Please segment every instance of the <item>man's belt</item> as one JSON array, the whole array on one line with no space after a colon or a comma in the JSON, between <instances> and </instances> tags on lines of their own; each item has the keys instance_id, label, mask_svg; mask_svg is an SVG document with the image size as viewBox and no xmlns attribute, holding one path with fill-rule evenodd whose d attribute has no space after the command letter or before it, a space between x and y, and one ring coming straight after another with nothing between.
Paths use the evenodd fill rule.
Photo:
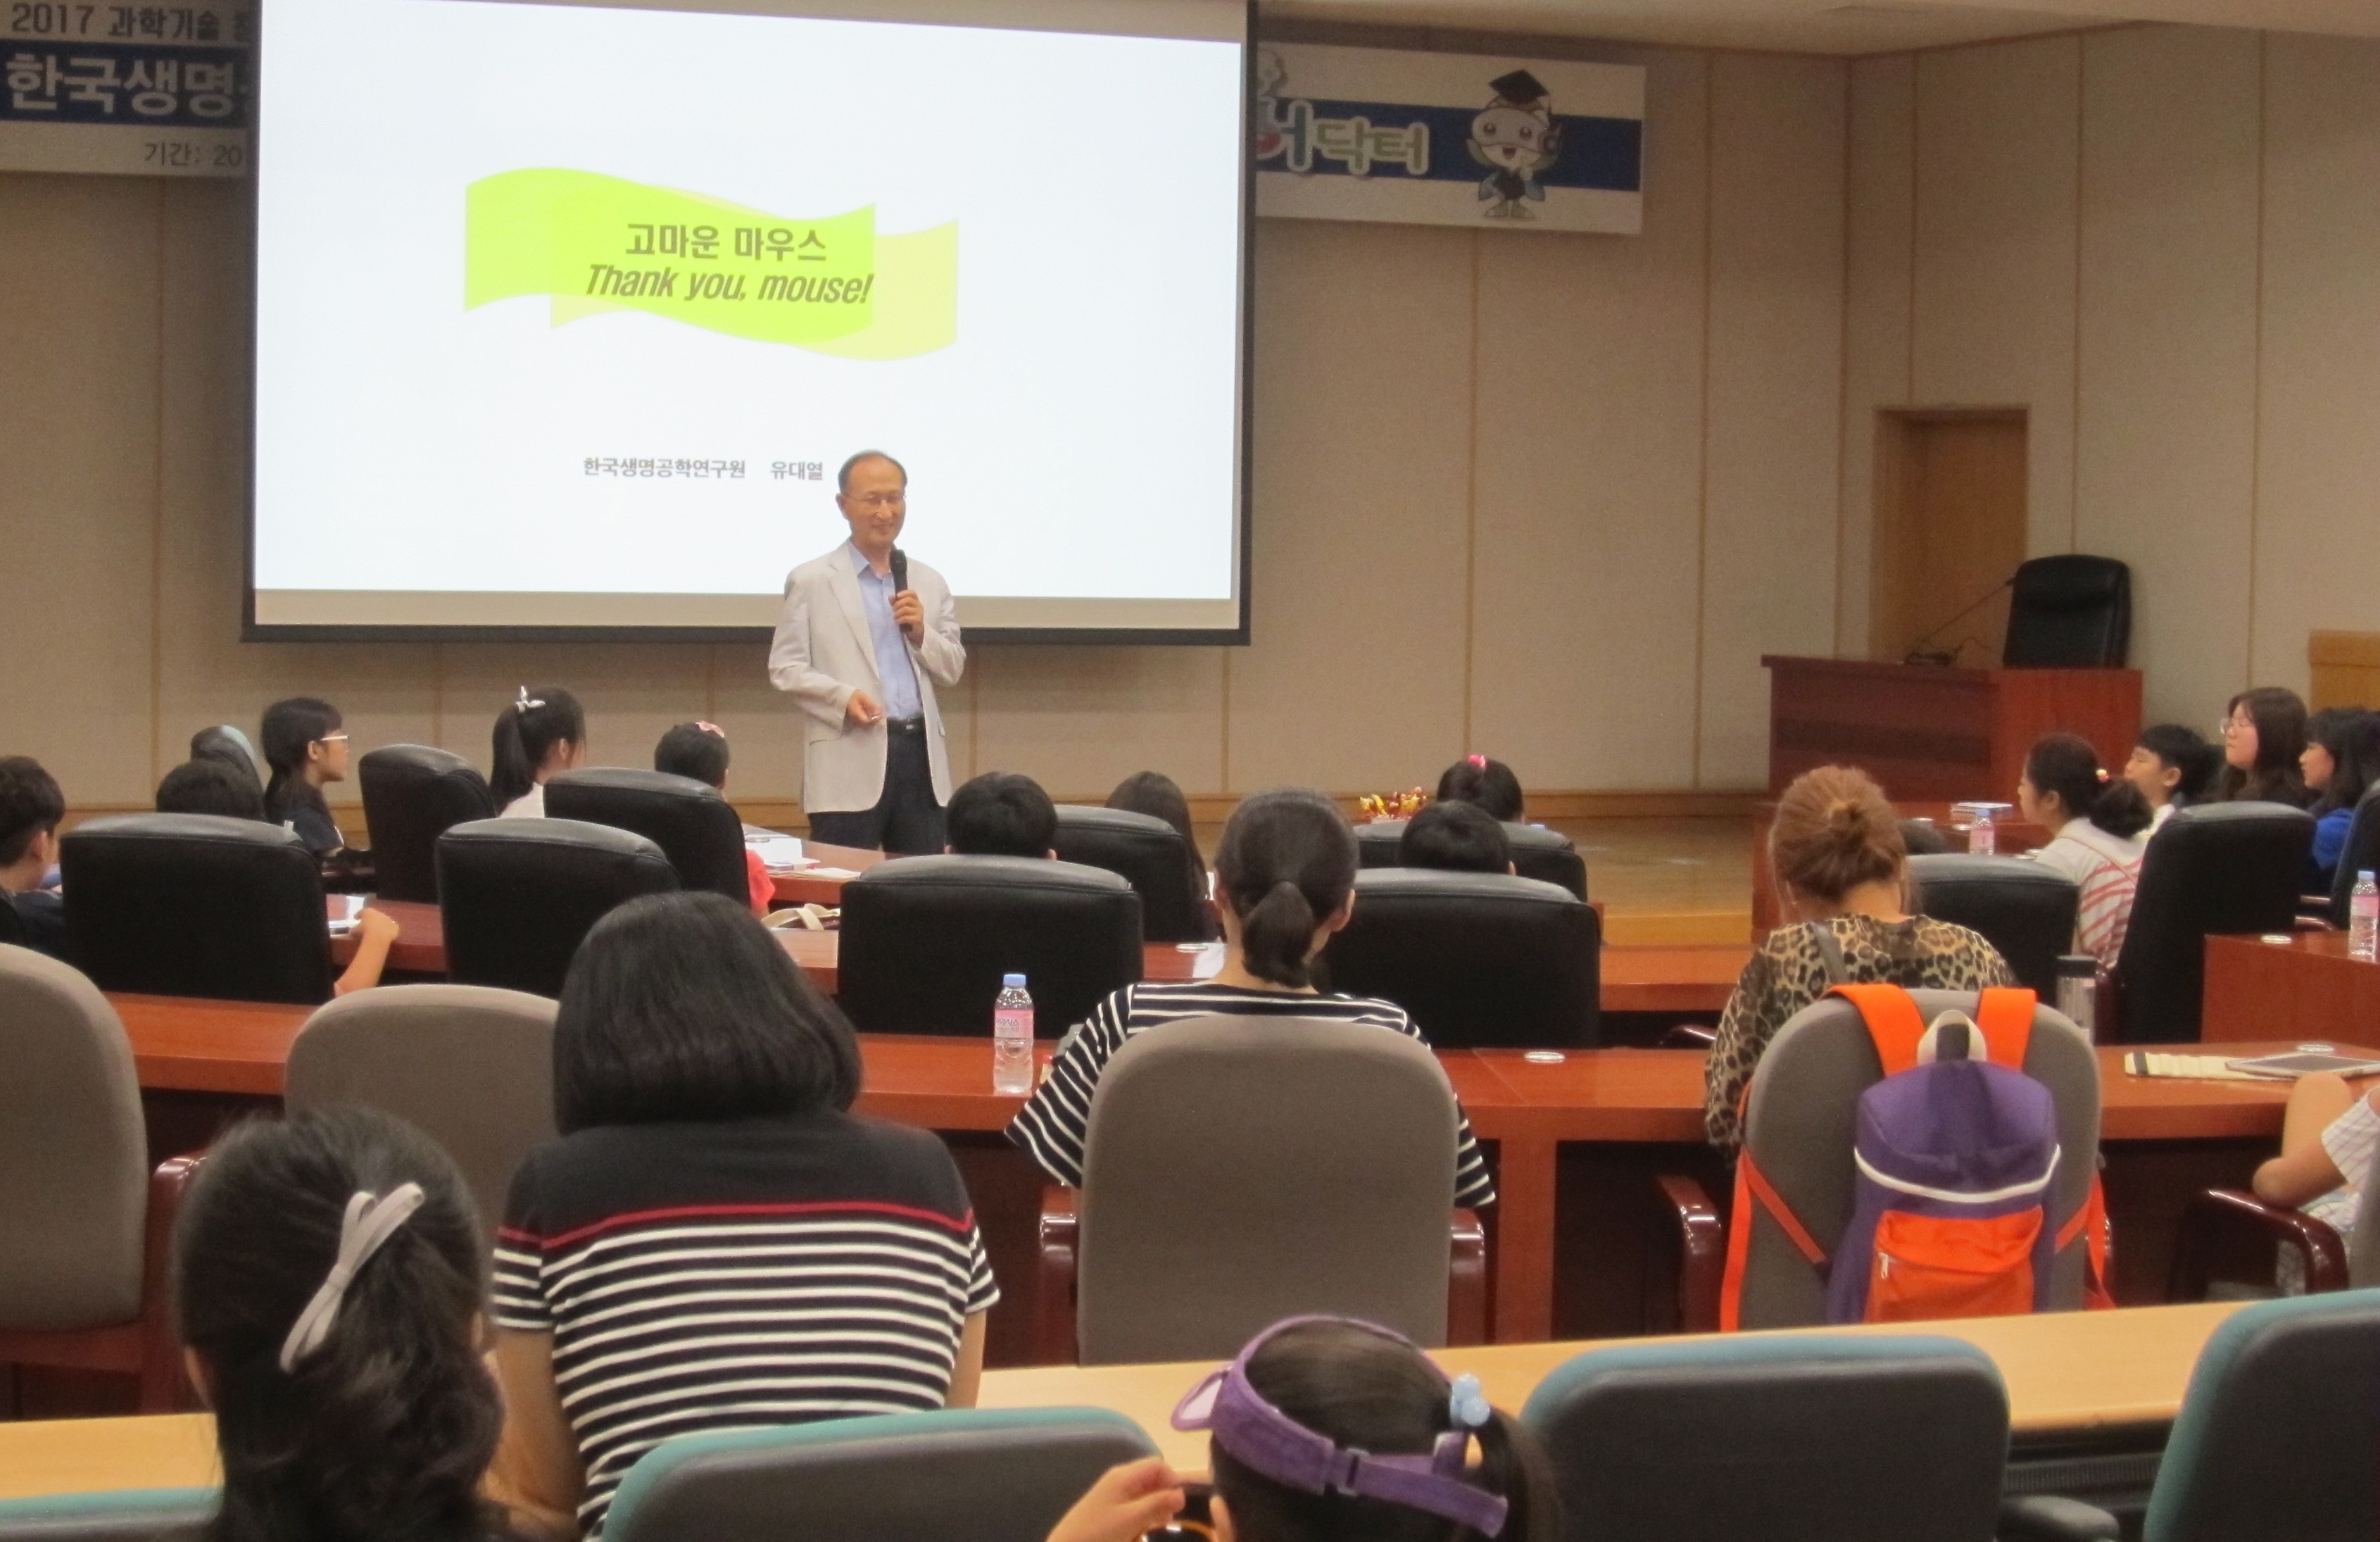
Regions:
<instances>
[{"instance_id":1,"label":"man's belt","mask_svg":"<svg viewBox=\"0 0 2380 1542\"><path fill-rule=\"evenodd\" d=\"M925 722L921 715L917 717L885 720L888 732L903 734L923 734Z\"/></svg>"}]
</instances>

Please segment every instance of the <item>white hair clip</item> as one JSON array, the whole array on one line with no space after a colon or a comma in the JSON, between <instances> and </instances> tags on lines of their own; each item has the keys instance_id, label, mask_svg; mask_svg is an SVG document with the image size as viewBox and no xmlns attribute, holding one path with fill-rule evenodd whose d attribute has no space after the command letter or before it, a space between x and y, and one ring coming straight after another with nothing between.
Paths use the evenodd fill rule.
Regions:
<instances>
[{"instance_id":1,"label":"white hair clip","mask_svg":"<svg viewBox=\"0 0 2380 1542\"><path fill-rule=\"evenodd\" d=\"M1492 1416L1492 1408L1482 1394L1482 1385L1476 1374L1463 1373L1452 1382L1450 1394L1450 1415L1454 1424L1461 1427L1475 1429L1485 1427Z\"/></svg>"},{"instance_id":2,"label":"white hair clip","mask_svg":"<svg viewBox=\"0 0 2380 1542\"><path fill-rule=\"evenodd\" d=\"M525 686L518 687L518 693L515 706L516 711L525 711L545 706L546 702L541 699L532 698L528 694Z\"/></svg>"},{"instance_id":3,"label":"white hair clip","mask_svg":"<svg viewBox=\"0 0 2380 1542\"><path fill-rule=\"evenodd\" d=\"M362 1190L351 1196L344 1214L336 1257L328 1275L293 1325L281 1348L278 1365L286 1374L322 1345L333 1328L346 1288L361 1267L399 1230L424 1201L424 1192L418 1183L405 1182L383 1198Z\"/></svg>"}]
</instances>

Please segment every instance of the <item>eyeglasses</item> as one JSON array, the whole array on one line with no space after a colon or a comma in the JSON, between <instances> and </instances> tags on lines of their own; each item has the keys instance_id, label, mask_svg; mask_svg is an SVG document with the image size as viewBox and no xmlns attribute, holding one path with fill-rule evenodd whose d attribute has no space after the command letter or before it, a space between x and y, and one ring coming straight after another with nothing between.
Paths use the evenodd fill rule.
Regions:
<instances>
[{"instance_id":1,"label":"eyeglasses","mask_svg":"<svg viewBox=\"0 0 2380 1542\"><path fill-rule=\"evenodd\" d=\"M323 735L311 742L325 744L348 742L349 735L345 731Z\"/></svg>"},{"instance_id":2,"label":"eyeglasses","mask_svg":"<svg viewBox=\"0 0 2380 1542\"><path fill-rule=\"evenodd\" d=\"M2228 718L2216 725L2216 738L2226 738L2253 730L2253 723Z\"/></svg>"},{"instance_id":3,"label":"eyeglasses","mask_svg":"<svg viewBox=\"0 0 2380 1542\"><path fill-rule=\"evenodd\" d=\"M861 507L872 510L903 507L905 504L905 492L868 492L856 495L847 495L847 501Z\"/></svg>"}]
</instances>

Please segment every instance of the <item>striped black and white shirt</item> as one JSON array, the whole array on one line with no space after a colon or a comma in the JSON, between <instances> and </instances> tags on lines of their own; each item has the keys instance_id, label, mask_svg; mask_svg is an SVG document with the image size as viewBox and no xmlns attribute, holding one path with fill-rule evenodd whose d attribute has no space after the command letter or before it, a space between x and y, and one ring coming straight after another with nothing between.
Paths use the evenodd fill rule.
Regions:
<instances>
[{"instance_id":1,"label":"striped black and white shirt","mask_svg":"<svg viewBox=\"0 0 2380 1542\"><path fill-rule=\"evenodd\" d=\"M551 1333L555 1380L586 1469L581 1529L597 1536L614 1488L640 1454L669 1437L944 1407L966 1317L990 1309L999 1295L964 1184L946 1149L932 1133L827 1111L795 1118L596 1127L552 1142L529 1155L514 1180L495 1252L495 1321L506 1330Z\"/></svg>"},{"instance_id":2,"label":"striped black and white shirt","mask_svg":"<svg viewBox=\"0 0 2380 1542\"><path fill-rule=\"evenodd\" d=\"M1093 1094L1106 1064L1128 1039L1160 1024L1210 1014L1283 1016L1355 1022L1423 1039L1403 1010L1386 1001L1331 994L1314 995L1191 982L1131 984L1112 993L1062 1040L1048 1076L1008 1126L1005 1134L1059 1184L1080 1187L1084 1147ZM1492 1181L1465 1117L1459 1117L1455 1205L1476 1208L1495 1202Z\"/></svg>"}]
</instances>

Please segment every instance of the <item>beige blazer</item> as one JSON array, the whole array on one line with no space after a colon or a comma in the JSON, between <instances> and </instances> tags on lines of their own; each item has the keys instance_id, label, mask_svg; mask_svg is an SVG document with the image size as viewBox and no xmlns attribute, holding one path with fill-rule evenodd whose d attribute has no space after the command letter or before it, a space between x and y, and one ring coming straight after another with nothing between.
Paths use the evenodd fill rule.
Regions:
<instances>
[{"instance_id":1,"label":"beige blazer","mask_svg":"<svg viewBox=\"0 0 2380 1542\"><path fill-rule=\"evenodd\" d=\"M845 708L855 690L865 689L880 704L885 700L853 564L852 548L847 541L791 572L769 660L769 674L774 688L790 693L803 710L805 737L803 807L809 813L872 809L882 796L888 733L882 722L864 726L845 726ZM941 575L913 558L906 564L909 587L922 601L926 620L924 642L908 646L919 689L935 798L946 805L953 790L936 689L957 685L966 662L953 597Z\"/></svg>"}]
</instances>

